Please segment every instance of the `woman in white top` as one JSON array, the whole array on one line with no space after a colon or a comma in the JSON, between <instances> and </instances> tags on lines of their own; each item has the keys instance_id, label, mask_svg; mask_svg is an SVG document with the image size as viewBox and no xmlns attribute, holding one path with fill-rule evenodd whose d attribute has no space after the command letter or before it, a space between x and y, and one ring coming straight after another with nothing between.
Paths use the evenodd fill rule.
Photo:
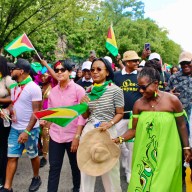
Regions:
<instances>
[{"instance_id":1,"label":"woman in white top","mask_svg":"<svg viewBox=\"0 0 192 192\"><path fill-rule=\"evenodd\" d=\"M9 87L14 82L11 78L9 74L10 74L9 69L8 71L7 60L2 56L0 56L0 109L4 109L5 108L11 103ZM6 121L2 118L0 118L0 188L4 185L5 179L6 168L7 160L7 144L10 128L10 122L4 122Z\"/></svg>"}]
</instances>

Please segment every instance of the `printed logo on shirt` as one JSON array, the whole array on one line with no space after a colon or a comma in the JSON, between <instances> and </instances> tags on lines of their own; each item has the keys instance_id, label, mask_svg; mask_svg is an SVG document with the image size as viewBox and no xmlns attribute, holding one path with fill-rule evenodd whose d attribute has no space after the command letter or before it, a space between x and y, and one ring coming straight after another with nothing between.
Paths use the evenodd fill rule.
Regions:
<instances>
[{"instance_id":1,"label":"printed logo on shirt","mask_svg":"<svg viewBox=\"0 0 192 192\"><path fill-rule=\"evenodd\" d=\"M122 83L122 86L120 86L121 89L126 92L131 91L138 91L138 89L136 83L133 82L129 79L125 81Z\"/></svg>"}]
</instances>

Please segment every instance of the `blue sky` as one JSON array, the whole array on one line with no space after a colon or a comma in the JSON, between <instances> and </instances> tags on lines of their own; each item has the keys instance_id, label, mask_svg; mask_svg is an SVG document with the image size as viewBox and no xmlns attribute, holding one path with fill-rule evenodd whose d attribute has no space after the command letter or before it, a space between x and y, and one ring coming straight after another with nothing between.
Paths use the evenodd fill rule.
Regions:
<instances>
[{"instance_id":1,"label":"blue sky","mask_svg":"<svg viewBox=\"0 0 192 192\"><path fill-rule=\"evenodd\" d=\"M157 24L161 27L162 27L166 28L169 32L169 38L176 42L176 43L180 44L183 49L184 50L192 52L192 0L142 0L145 4L145 17L149 17L156 21Z\"/></svg>"}]
</instances>

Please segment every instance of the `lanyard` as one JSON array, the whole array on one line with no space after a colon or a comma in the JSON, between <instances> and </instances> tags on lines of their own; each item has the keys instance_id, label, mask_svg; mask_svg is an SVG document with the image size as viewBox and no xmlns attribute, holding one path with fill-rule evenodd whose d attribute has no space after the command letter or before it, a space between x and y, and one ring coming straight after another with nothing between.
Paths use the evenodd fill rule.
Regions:
<instances>
[{"instance_id":1,"label":"lanyard","mask_svg":"<svg viewBox=\"0 0 192 192\"><path fill-rule=\"evenodd\" d=\"M16 101L17 101L21 94L25 86L24 84L22 87L21 85L21 90L18 94L16 98L15 95L16 97L16 86L14 89L14 101L12 101L12 105L14 105Z\"/></svg>"}]
</instances>

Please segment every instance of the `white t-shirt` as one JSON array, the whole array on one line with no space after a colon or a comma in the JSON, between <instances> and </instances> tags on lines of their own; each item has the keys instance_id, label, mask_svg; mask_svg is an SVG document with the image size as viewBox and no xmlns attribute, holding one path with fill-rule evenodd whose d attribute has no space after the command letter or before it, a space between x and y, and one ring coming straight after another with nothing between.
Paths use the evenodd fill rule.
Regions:
<instances>
[{"instance_id":1,"label":"white t-shirt","mask_svg":"<svg viewBox=\"0 0 192 192\"><path fill-rule=\"evenodd\" d=\"M15 88L11 89L11 100L14 101L17 97L18 94L21 93L17 100L14 104L13 106L13 110L15 111L17 121L16 122L12 122L12 127L18 130L23 130L27 127L30 120L31 116L33 112L32 105L32 101L41 101L42 99L42 93L40 87L32 81L25 85L26 86L22 89L24 90L21 92L21 88L22 87L16 87L15 95L15 99L14 96L14 92ZM35 128L39 127L39 121L37 121L34 127Z\"/></svg>"}]
</instances>

